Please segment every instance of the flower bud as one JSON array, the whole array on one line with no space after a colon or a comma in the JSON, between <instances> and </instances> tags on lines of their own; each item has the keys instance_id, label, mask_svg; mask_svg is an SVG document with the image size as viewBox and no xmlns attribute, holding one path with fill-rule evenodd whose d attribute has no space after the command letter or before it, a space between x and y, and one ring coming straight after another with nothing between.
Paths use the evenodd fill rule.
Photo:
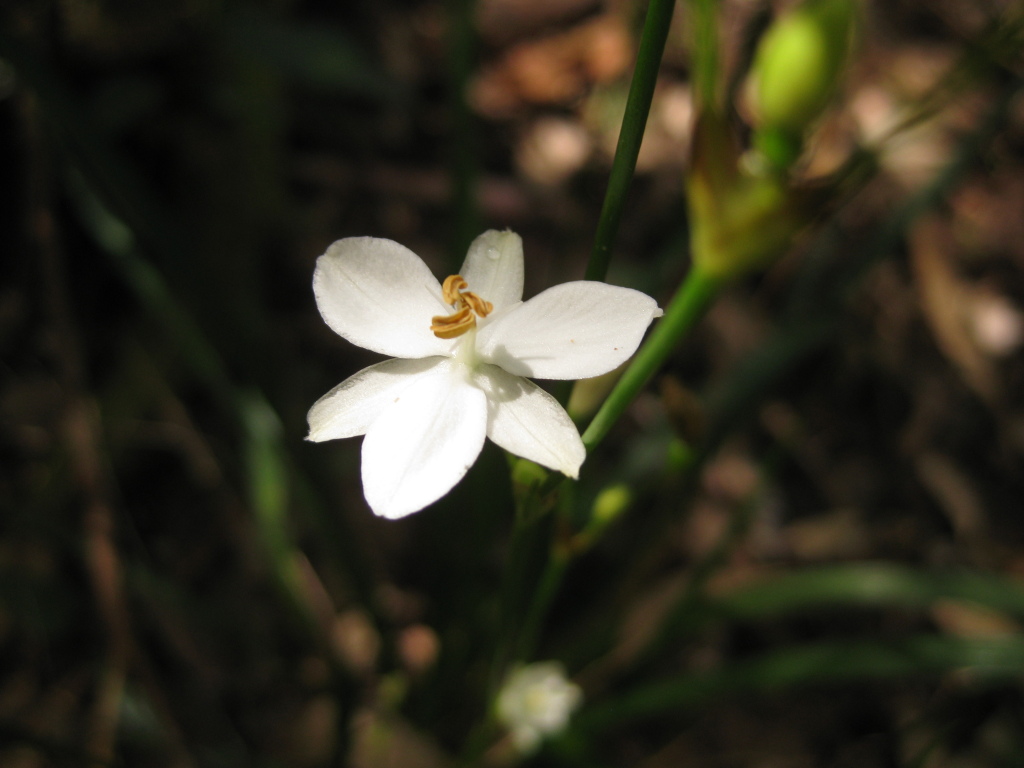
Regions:
<instances>
[{"instance_id":1,"label":"flower bud","mask_svg":"<svg viewBox=\"0 0 1024 768\"><path fill-rule=\"evenodd\" d=\"M538 488L545 482L548 476L548 471L539 465L529 460L520 458L515 460L512 469L512 483L517 492L521 494Z\"/></svg>"},{"instance_id":2,"label":"flower bud","mask_svg":"<svg viewBox=\"0 0 1024 768\"><path fill-rule=\"evenodd\" d=\"M749 95L755 123L755 146L777 167L788 168L800 153L805 132L827 106L848 56L855 17L855 0L808 0L796 9L785 14L772 25L761 40L750 72Z\"/></svg>"},{"instance_id":3,"label":"flower bud","mask_svg":"<svg viewBox=\"0 0 1024 768\"><path fill-rule=\"evenodd\" d=\"M598 493L593 504L591 520L592 526L600 530L606 527L628 509L633 500L633 495L628 485L622 483L618 483L605 488Z\"/></svg>"}]
</instances>

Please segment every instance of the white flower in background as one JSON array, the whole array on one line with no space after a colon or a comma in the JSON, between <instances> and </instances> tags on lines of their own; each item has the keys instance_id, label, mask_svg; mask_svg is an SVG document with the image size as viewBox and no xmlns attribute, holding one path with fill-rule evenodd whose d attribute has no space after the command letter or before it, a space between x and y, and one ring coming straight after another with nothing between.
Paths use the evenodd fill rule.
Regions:
<instances>
[{"instance_id":1,"label":"white flower in background","mask_svg":"<svg viewBox=\"0 0 1024 768\"><path fill-rule=\"evenodd\" d=\"M518 749L525 753L534 750L543 738L558 733L564 729L571 715L582 699L582 691L578 686L567 679L562 665L557 662L539 662L520 667L509 674L497 698L496 709L498 720L508 728Z\"/></svg>"},{"instance_id":2,"label":"white flower in background","mask_svg":"<svg viewBox=\"0 0 1024 768\"><path fill-rule=\"evenodd\" d=\"M394 358L361 370L318 400L308 413L309 441L320 441L362 435L362 482L367 503L377 515L395 519L419 510L443 496L460 481L480 453L485 436L512 453L575 478L586 454L575 426L559 402L525 377L578 380L606 373L633 355L652 319L663 314L653 299L637 291L588 280L557 285L523 303L523 246L518 234L491 230L473 241L460 273L439 283L418 255L394 241L365 237L337 240L317 262L312 285L321 316L337 334L359 346Z\"/></svg>"}]
</instances>

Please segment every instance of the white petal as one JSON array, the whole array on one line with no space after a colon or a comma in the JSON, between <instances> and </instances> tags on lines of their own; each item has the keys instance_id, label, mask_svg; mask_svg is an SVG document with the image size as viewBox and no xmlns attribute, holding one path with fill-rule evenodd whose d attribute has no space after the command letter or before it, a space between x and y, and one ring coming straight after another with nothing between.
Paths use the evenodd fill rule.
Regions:
<instances>
[{"instance_id":1,"label":"white petal","mask_svg":"<svg viewBox=\"0 0 1024 768\"><path fill-rule=\"evenodd\" d=\"M492 303L496 312L520 301L522 297L524 278L523 247L520 236L510 231L489 230L476 238L470 246L460 274L467 280L468 289L483 299Z\"/></svg>"},{"instance_id":2,"label":"white petal","mask_svg":"<svg viewBox=\"0 0 1024 768\"><path fill-rule=\"evenodd\" d=\"M572 478L578 477L579 469L585 458L585 449L575 425L557 400L535 384L521 377L513 375L496 366L486 365L477 370L475 380L487 394L488 406L487 436L498 445L514 454L563 473Z\"/></svg>"},{"instance_id":3,"label":"white petal","mask_svg":"<svg viewBox=\"0 0 1024 768\"><path fill-rule=\"evenodd\" d=\"M347 379L322 397L312 406L307 416L310 431L307 439L314 442L358 436L364 434L372 423L387 405L391 404L417 377L429 371L445 359L436 357L412 360L400 359L387 360L362 370Z\"/></svg>"},{"instance_id":4,"label":"white petal","mask_svg":"<svg viewBox=\"0 0 1024 768\"><path fill-rule=\"evenodd\" d=\"M419 510L443 496L462 479L479 454L486 435L487 405L485 393L468 382L462 366L445 359L428 373L421 374L402 392L397 401L388 406L369 427L362 446L362 475L364 494L372 510L379 516L395 519Z\"/></svg>"},{"instance_id":5,"label":"white petal","mask_svg":"<svg viewBox=\"0 0 1024 768\"><path fill-rule=\"evenodd\" d=\"M650 322L663 313L652 298L636 290L590 281L577 281L552 287L479 329L476 347L481 360L495 364L516 375L552 379L580 379L600 375L613 369L632 355L639 345Z\"/></svg>"},{"instance_id":6,"label":"white petal","mask_svg":"<svg viewBox=\"0 0 1024 768\"><path fill-rule=\"evenodd\" d=\"M431 317L451 313L451 308L443 303L440 285L424 262L410 250L391 240L367 237L338 240L317 260L313 282L317 305L324 320L335 332L358 346L393 357L416 358L447 354L453 343L438 338L430 331Z\"/></svg>"}]
</instances>

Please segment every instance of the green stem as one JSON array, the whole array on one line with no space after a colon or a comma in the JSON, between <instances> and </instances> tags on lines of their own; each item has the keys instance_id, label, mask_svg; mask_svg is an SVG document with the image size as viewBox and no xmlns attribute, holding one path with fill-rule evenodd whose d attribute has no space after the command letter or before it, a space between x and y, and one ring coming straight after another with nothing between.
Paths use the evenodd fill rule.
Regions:
<instances>
[{"instance_id":1,"label":"green stem","mask_svg":"<svg viewBox=\"0 0 1024 768\"><path fill-rule=\"evenodd\" d=\"M516 660L528 660L533 656L549 610L560 588L573 556L562 539L570 524L571 510L575 502L575 484L564 477L558 489L558 509L549 541L549 552L541 575L527 602L521 623L516 644Z\"/></svg>"},{"instance_id":2,"label":"green stem","mask_svg":"<svg viewBox=\"0 0 1024 768\"><path fill-rule=\"evenodd\" d=\"M517 656L522 659L529 659L536 649L537 641L551 605L562 583L570 562L570 555L564 552L553 555L545 569L524 619L519 639Z\"/></svg>"},{"instance_id":3,"label":"green stem","mask_svg":"<svg viewBox=\"0 0 1024 768\"><path fill-rule=\"evenodd\" d=\"M617 419L666 359L680 339L696 324L725 281L721 278L710 276L698 269L692 269L672 300L665 314L601 407L581 438L589 454L604 437ZM570 565L572 553L560 551L556 543L531 601L520 633L519 652L524 658L531 654L541 625ZM564 498L571 485L565 478L557 479L553 473L536 494L541 497L561 484L560 498Z\"/></svg>"},{"instance_id":4,"label":"green stem","mask_svg":"<svg viewBox=\"0 0 1024 768\"><path fill-rule=\"evenodd\" d=\"M529 606L533 601L539 573L547 570L553 527L553 516L540 514L538 507L540 498L534 496L523 501L523 507L517 511L501 592L498 632L490 668L488 700L493 703L509 666L519 658L519 646L522 636L523 617L530 612Z\"/></svg>"},{"instance_id":5,"label":"green stem","mask_svg":"<svg viewBox=\"0 0 1024 768\"><path fill-rule=\"evenodd\" d=\"M718 47L717 0L693 0L693 53L692 57L694 72L693 80L695 85L697 103L704 111L713 111L717 110L718 92Z\"/></svg>"},{"instance_id":6,"label":"green stem","mask_svg":"<svg viewBox=\"0 0 1024 768\"><path fill-rule=\"evenodd\" d=\"M664 316L658 323L583 434L582 439L588 453L592 452L632 401L653 375L663 364L678 342L700 319L709 303L717 294L724 282L723 278L710 276L695 267L689 273L669 305Z\"/></svg>"},{"instance_id":7,"label":"green stem","mask_svg":"<svg viewBox=\"0 0 1024 768\"><path fill-rule=\"evenodd\" d=\"M676 0L651 0L645 21L608 185L596 231L593 249L584 279L600 281L605 279L611 256L611 249L617 233L627 192L633 176L650 108L654 90Z\"/></svg>"}]
</instances>

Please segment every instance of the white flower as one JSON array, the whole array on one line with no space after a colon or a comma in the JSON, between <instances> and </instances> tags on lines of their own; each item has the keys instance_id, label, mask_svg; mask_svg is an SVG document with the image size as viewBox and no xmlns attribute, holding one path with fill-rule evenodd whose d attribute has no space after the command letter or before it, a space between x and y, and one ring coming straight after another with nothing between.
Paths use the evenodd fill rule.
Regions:
<instances>
[{"instance_id":1,"label":"white flower","mask_svg":"<svg viewBox=\"0 0 1024 768\"><path fill-rule=\"evenodd\" d=\"M652 319L663 314L653 299L637 291L588 280L557 285L523 303L523 246L518 234L491 230L472 242L461 272L440 284L417 255L394 241L365 237L337 240L317 262L312 284L320 314L334 331L354 344L394 358L361 370L318 400L308 413L309 441L320 441L362 435L362 482L367 503L377 515L395 519L419 510L443 496L462 479L479 454L486 436L508 451L575 478L586 454L575 426L557 400L524 377L579 380L609 372L634 353Z\"/></svg>"},{"instance_id":2,"label":"white flower","mask_svg":"<svg viewBox=\"0 0 1024 768\"><path fill-rule=\"evenodd\" d=\"M571 714L581 701L582 693L580 687L566 679L563 666L557 662L538 662L515 669L507 678L497 698L496 707L497 718L511 731L513 740L520 752L531 752L544 737L558 733L565 728Z\"/></svg>"}]
</instances>

